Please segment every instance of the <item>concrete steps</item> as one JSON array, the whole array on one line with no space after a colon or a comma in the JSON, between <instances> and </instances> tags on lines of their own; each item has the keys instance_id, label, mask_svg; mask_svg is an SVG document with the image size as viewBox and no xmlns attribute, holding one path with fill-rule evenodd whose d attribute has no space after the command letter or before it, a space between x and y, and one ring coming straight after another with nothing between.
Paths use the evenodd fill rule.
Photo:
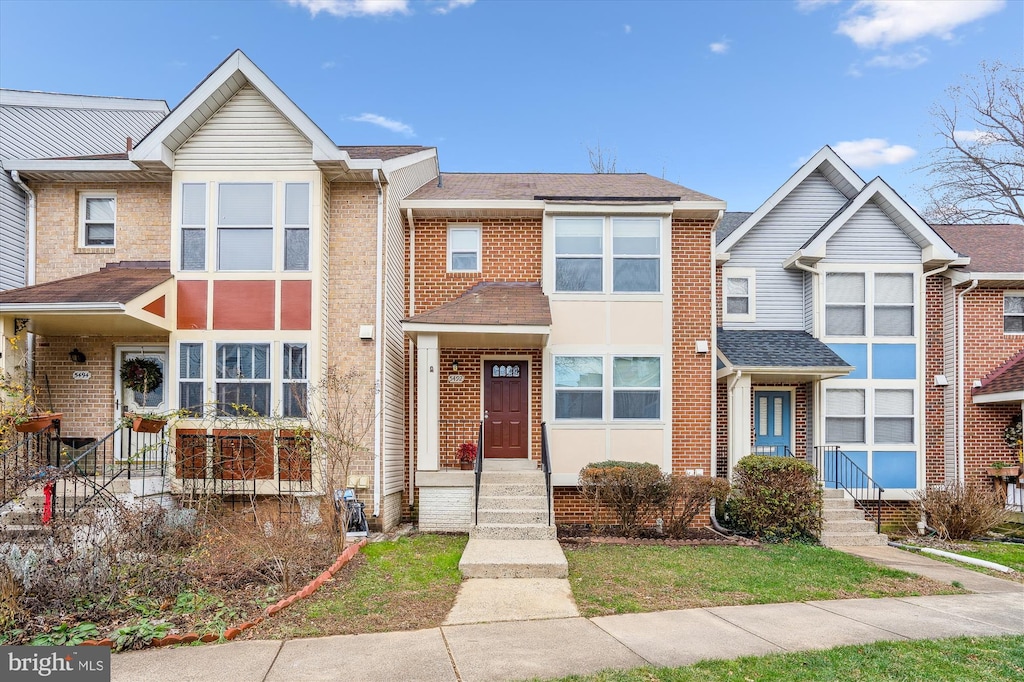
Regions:
<instances>
[{"instance_id":1,"label":"concrete steps","mask_svg":"<svg viewBox=\"0 0 1024 682\"><path fill-rule=\"evenodd\" d=\"M866 519L863 510L857 508L853 499L844 490L826 489L823 492L822 530L819 538L822 544L829 547L854 546L869 546L886 545L888 541L887 535L876 533L874 522Z\"/></svg>"},{"instance_id":2,"label":"concrete steps","mask_svg":"<svg viewBox=\"0 0 1024 682\"><path fill-rule=\"evenodd\" d=\"M551 517L544 476L532 462L485 462L485 469L482 473L476 523L470 530L470 540L460 562L460 569L466 578L565 578L568 574L566 559L557 541L556 527L548 522Z\"/></svg>"}]
</instances>

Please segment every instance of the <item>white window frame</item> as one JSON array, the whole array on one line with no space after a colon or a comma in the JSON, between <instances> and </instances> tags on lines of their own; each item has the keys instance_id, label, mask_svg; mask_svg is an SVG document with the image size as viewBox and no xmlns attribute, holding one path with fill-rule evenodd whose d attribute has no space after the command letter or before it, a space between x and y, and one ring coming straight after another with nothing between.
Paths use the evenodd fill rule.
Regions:
<instances>
[{"instance_id":1,"label":"white window frame","mask_svg":"<svg viewBox=\"0 0 1024 682\"><path fill-rule=\"evenodd\" d=\"M274 245L277 241L275 236L278 198L277 196L278 184L272 181L242 181L238 182L222 182L216 184L216 214L215 218L216 230L215 267L217 272L270 272L275 270L276 255ZM221 188L235 185L261 185L270 187L271 200L270 221L269 225L221 225L220 218ZM269 230L271 235L270 242L270 268L251 269L232 268L228 269L222 267L221 262L222 247L221 240L221 232L231 230Z\"/></svg>"},{"instance_id":2,"label":"white window frame","mask_svg":"<svg viewBox=\"0 0 1024 682\"><path fill-rule=\"evenodd\" d=\"M181 404L183 395L182 386L187 385L199 385L201 394L204 398L196 412L196 417L201 417L205 414L206 378L206 357L207 351L206 344L199 340L178 342L176 358L177 362L177 378L178 386L177 390L178 408L183 410L188 409ZM183 350L184 346L198 346L200 351L199 377L188 377L182 376L182 362Z\"/></svg>"},{"instance_id":3,"label":"white window frame","mask_svg":"<svg viewBox=\"0 0 1024 682\"><path fill-rule=\"evenodd\" d=\"M610 394L611 407L610 415L613 422L625 422L629 423L642 422L659 422L663 420L664 402L663 379L664 365L662 356L638 353L623 353L610 356L611 389ZM654 359L658 361L658 383L657 387L641 386L619 386L615 385L614 366L615 361L622 359ZM658 415L654 417L620 417L615 415L615 394L620 393L629 393L631 392L642 392L646 393L657 392L658 396Z\"/></svg>"},{"instance_id":4,"label":"white window frame","mask_svg":"<svg viewBox=\"0 0 1024 682\"><path fill-rule=\"evenodd\" d=\"M623 213L611 215L557 215L550 218L547 246L549 254L545 271L550 279L549 290L553 295L579 298L613 296L617 298L662 297L670 287L666 271L666 247L670 237L666 232L666 219L660 215ZM601 220L601 249L599 253L558 253L558 226L561 221L570 222L574 220ZM658 250L656 254L617 254L615 250L615 226L618 221L649 221L657 225ZM645 259L658 261L657 289L641 291L619 290L615 289L615 261L628 259ZM600 260L601 288L592 290L558 289L558 261L569 259Z\"/></svg>"},{"instance_id":5,"label":"white window frame","mask_svg":"<svg viewBox=\"0 0 1024 682\"><path fill-rule=\"evenodd\" d=\"M871 335L887 339L915 337L917 329L917 279L912 272L898 271L876 271L871 273L870 282L871 319L870 324ZM896 335L880 334L875 323L877 309L905 309L910 308L911 334ZM910 303L878 303L878 288L877 283L880 277L897 276L910 277L911 285Z\"/></svg>"},{"instance_id":6,"label":"white window frame","mask_svg":"<svg viewBox=\"0 0 1024 682\"><path fill-rule=\"evenodd\" d=\"M917 391L909 387L895 387L891 388L875 388L872 392L872 398L871 413L873 418L871 438L872 450L881 450L891 446L902 447L916 445L918 439L917 420ZM911 407L909 413L901 414L880 414L878 407L878 394L887 391L898 391L910 393L911 397ZM910 432L912 438L908 441L879 441L878 436L878 425L880 420L906 420L910 420L911 427Z\"/></svg>"},{"instance_id":7,"label":"white window frame","mask_svg":"<svg viewBox=\"0 0 1024 682\"><path fill-rule=\"evenodd\" d=\"M478 224L452 223L448 225L446 239L446 264L447 272L452 273L478 273L482 271L482 225ZM475 249L471 251L467 251L461 250L457 251L453 250L452 234L460 232L470 233L475 236ZM476 267L471 269L463 269L454 267L453 262L453 253L474 253L476 260Z\"/></svg>"},{"instance_id":8,"label":"white window frame","mask_svg":"<svg viewBox=\"0 0 1024 682\"><path fill-rule=\"evenodd\" d=\"M823 413L825 430L823 435L826 443L844 446L851 445L868 445L871 441L872 435L869 430L869 423L868 416L871 412L869 404L870 394L870 389L862 387L837 387L826 387ZM862 393L864 407L860 414L832 414L829 410L829 392L854 391ZM829 437L829 419L836 419L851 420L858 419L862 422L863 441L842 441L834 440Z\"/></svg>"},{"instance_id":9,"label":"white window frame","mask_svg":"<svg viewBox=\"0 0 1024 682\"><path fill-rule=\"evenodd\" d=\"M1003 321L1003 328L1004 334L1011 335L1017 335L1024 334L1024 330L1020 331L1008 331L1006 328L1006 324L1007 318L1014 318L1019 317L1024 319L1024 313L1007 313L1006 306L1006 302L1008 298L1019 298L1024 299L1024 290L1018 290L1014 291L1003 291L1003 313L1002 317Z\"/></svg>"},{"instance_id":10,"label":"white window frame","mask_svg":"<svg viewBox=\"0 0 1024 682\"><path fill-rule=\"evenodd\" d=\"M615 216L610 218L610 226L606 227L607 235L605 240L606 246L606 257L610 260L608 277L610 292L614 294L660 294L662 290L662 255L664 248L662 234L662 222L660 218L647 216ZM615 250L616 224L627 222L646 222L653 223L656 227L657 249L656 253L648 254L618 254ZM617 290L615 282L615 263L620 260L654 260L657 264L656 288L652 290Z\"/></svg>"},{"instance_id":11,"label":"white window frame","mask_svg":"<svg viewBox=\"0 0 1024 682\"><path fill-rule=\"evenodd\" d=\"M84 191L79 193L79 226L78 247L85 249L115 249L117 241L116 237L117 231L117 191ZM87 221L87 203L88 199L111 199L113 204L113 214L114 238L112 244L88 244L88 230L90 223L100 223L100 221Z\"/></svg>"},{"instance_id":12,"label":"white window frame","mask_svg":"<svg viewBox=\"0 0 1024 682\"><path fill-rule=\"evenodd\" d=\"M606 393L605 388L607 374L605 356L599 354L567 353L552 355L552 383L555 396L552 406L552 413L556 421L568 423L587 422L602 422L606 413L605 400ZM601 366L601 385L594 387L589 386L581 387L562 387L557 385L557 363L559 358L592 358L598 360ZM601 414L597 417L557 417L557 396L559 392L577 393L582 392L596 392L601 394Z\"/></svg>"},{"instance_id":13,"label":"white window frame","mask_svg":"<svg viewBox=\"0 0 1024 682\"><path fill-rule=\"evenodd\" d=\"M219 389L221 384L256 384L268 386L267 399L267 414L259 416L270 416L273 411L274 373L275 369L274 356L274 345L266 342L234 341L218 341L213 344L214 387L215 391L214 399L219 411L221 407L220 393ZM221 347L226 345L247 346L261 346L267 348L267 378L243 377L223 377L217 376L217 368ZM230 415L229 409L223 409L224 413ZM256 412L253 406L249 404L249 408Z\"/></svg>"},{"instance_id":14,"label":"white window frame","mask_svg":"<svg viewBox=\"0 0 1024 682\"><path fill-rule=\"evenodd\" d=\"M873 322L868 303L871 298L872 293L869 288L872 279L866 271L853 271L837 270L825 272L822 278L825 290L823 298L824 304L824 316L822 322L824 336L839 338L864 338L870 335L870 326ZM829 302L829 278L833 275L859 275L864 283L864 297L862 302ZM863 313L863 330L861 334L855 334L843 335L831 333L828 328L828 312L830 307L847 309L860 308Z\"/></svg>"},{"instance_id":15,"label":"white window frame","mask_svg":"<svg viewBox=\"0 0 1024 682\"><path fill-rule=\"evenodd\" d=\"M284 341L279 344L280 361L278 364L280 368L279 384L281 393L279 402L281 417L287 419L306 419L306 414L285 414L286 399L291 395L293 386L302 385L305 389L303 401L307 406L309 398L310 343L306 341ZM304 351L304 376L299 378L287 376L290 365L290 358L287 352L289 347L301 346Z\"/></svg>"},{"instance_id":16,"label":"white window frame","mask_svg":"<svg viewBox=\"0 0 1024 682\"><path fill-rule=\"evenodd\" d=\"M313 207L312 184L308 182L288 182L283 185L283 197L282 202L284 206L283 219L283 228L281 236L281 266L284 271L291 272L307 272L311 271L312 259L311 224ZM289 268L287 258L288 254L287 241L289 231L305 230L307 238L306 268ZM288 190L289 186L305 186L307 194L307 209L305 222L300 223L288 223Z\"/></svg>"},{"instance_id":17,"label":"white window frame","mask_svg":"<svg viewBox=\"0 0 1024 682\"><path fill-rule=\"evenodd\" d=\"M204 182L183 182L179 184L180 191L179 202L179 240L178 267L181 272L204 272L208 270L209 260L208 255L208 233L210 197L209 192L209 184ZM203 188L204 201L203 208L203 223L185 223L185 186L197 186ZM185 268L185 232L202 232L202 258L203 264L202 268Z\"/></svg>"},{"instance_id":18,"label":"white window frame","mask_svg":"<svg viewBox=\"0 0 1024 682\"><path fill-rule=\"evenodd\" d=\"M751 268L722 267L722 319L726 322L754 322L756 318L756 270ZM729 280L747 280L747 291L746 298L748 302L748 309L746 313L730 313L728 309L729 298L744 298L740 296L731 296L728 292Z\"/></svg>"}]
</instances>

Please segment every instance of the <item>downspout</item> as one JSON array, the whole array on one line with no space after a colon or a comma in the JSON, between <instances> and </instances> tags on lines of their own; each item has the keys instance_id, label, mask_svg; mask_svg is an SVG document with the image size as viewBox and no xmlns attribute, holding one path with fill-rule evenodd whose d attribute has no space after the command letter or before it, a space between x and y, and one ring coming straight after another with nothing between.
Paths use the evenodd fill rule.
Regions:
<instances>
[{"instance_id":1,"label":"downspout","mask_svg":"<svg viewBox=\"0 0 1024 682\"><path fill-rule=\"evenodd\" d=\"M37 204L35 192L23 182L17 170L11 170L10 174L13 181L26 195L28 199L26 229L27 260L26 265L26 285L31 286L35 284L36 276L36 242ZM27 379L26 388L34 379L34 350L35 334L29 331L26 336L26 375Z\"/></svg>"},{"instance_id":2,"label":"downspout","mask_svg":"<svg viewBox=\"0 0 1024 682\"><path fill-rule=\"evenodd\" d=\"M373 517L379 517L381 513L381 496L382 434L381 430L382 412L382 361L383 339L382 329L384 228L383 223L383 190L378 169L373 169L373 180L377 188L377 235L375 318L375 377L374 416L374 462Z\"/></svg>"},{"instance_id":3,"label":"downspout","mask_svg":"<svg viewBox=\"0 0 1024 682\"><path fill-rule=\"evenodd\" d=\"M408 431L409 435L408 462L408 504L410 509L414 508L415 498L414 471L416 442L415 435L415 406L414 393L416 372L415 371L415 345L411 339L407 343L409 352L408 387L407 391L408 403ZM407 209L407 218L409 225L409 305L408 314L410 319L415 313L415 226L412 209Z\"/></svg>"},{"instance_id":4,"label":"downspout","mask_svg":"<svg viewBox=\"0 0 1024 682\"><path fill-rule=\"evenodd\" d=\"M967 294L979 285L979 279L973 279L968 287L958 294L957 309L957 380L958 394L957 417L957 458L958 480L962 485L965 481L965 437L964 432L965 410L964 402L966 397L964 384L965 380L964 343L964 299Z\"/></svg>"}]
</instances>

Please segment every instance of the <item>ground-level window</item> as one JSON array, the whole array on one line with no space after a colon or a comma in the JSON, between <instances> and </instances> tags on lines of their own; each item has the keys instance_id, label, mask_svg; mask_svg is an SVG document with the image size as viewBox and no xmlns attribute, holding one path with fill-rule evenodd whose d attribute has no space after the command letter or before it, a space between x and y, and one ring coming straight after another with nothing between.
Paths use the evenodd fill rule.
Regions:
<instances>
[{"instance_id":1,"label":"ground-level window","mask_svg":"<svg viewBox=\"0 0 1024 682\"><path fill-rule=\"evenodd\" d=\"M864 443L866 439L866 401L864 389L827 389L825 403L826 441L832 443Z\"/></svg>"},{"instance_id":2,"label":"ground-level window","mask_svg":"<svg viewBox=\"0 0 1024 682\"><path fill-rule=\"evenodd\" d=\"M613 419L661 419L660 397L661 393L660 386L661 380L660 357L614 357L613 362Z\"/></svg>"},{"instance_id":3,"label":"ground-level window","mask_svg":"<svg viewBox=\"0 0 1024 682\"><path fill-rule=\"evenodd\" d=\"M306 416L307 392L307 344L293 343L284 343L283 348L282 403L281 416L300 418Z\"/></svg>"},{"instance_id":4,"label":"ground-level window","mask_svg":"<svg viewBox=\"0 0 1024 682\"><path fill-rule=\"evenodd\" d=\"M1024 333L1024 291L1008 292L1004 293L1003 310L1003 327L1005 333Z\"/></svg>"},{"instance_id":5,"label":"ground-level window","mask_svg":"<svg viewBox=\"0 0 1024 682\"><path fill-rule=\"evenodd\" d=\"M555 382L555 419L601 419L603 415L603 361L601 357L593 356L556 356L554 360Z\"/></svg>"},{"instance_id":6,"label":"ground-level window","mask_svg":"<svg viewBox=\"0 0 1024 682\"><path fill-rule=\"evenodd\" d=\"M218 411L230 415L245 415L251 413L261 416L268 416L270 412L271 383L270 378L270 344L232 343L218 343L216 347L216 390Z\"/></svg>"},{"instance_id":7,"label":"ground-level window","mask_svg":"<svg viewBox=\"0 0 1024 682\"><path fill-rule=\"evenodd\" d=\"M191 416L199 416L203 415L204 396L203 343L181 343L179 347L179 408Z\"/></svg>"},{"instance_id":8,"label":"ground-level window","mask_svg":"<svg viewBox=\"0 0 1024 682\"><path fill-rule=\"evenodd\" d=\"M876 389L874 393L874 442L888 444L912 444L914 440L914 391L910 389Z\"/></svg>"}]
</instances>

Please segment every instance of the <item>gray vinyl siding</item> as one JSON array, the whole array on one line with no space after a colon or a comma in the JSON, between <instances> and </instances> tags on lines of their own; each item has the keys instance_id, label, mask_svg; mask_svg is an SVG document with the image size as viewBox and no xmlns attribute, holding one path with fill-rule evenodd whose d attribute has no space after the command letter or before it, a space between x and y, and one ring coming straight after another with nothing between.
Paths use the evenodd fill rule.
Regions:
<instances>
[{"instance_id":1,"label":"gray vinyl siding","mask_svg":"<svg viewBox=\"0 0 1024 682\"><path fill-rule=\"evenodd\" d=\"M942 300L943 318L943 339L944 361L943 371L948 383L943 390L944 448L944 483L951 483L957 481L957 459L956 455L957 441L957 349L956 336L957 332L955 316L956 304L956 293L949 279L943 278Z\"/></svg>"},{"instance_id":2,"label":"gray vinyl siding","mask_svg":"<svg viewBox=\"0 0 1024 682\"><path fill-rule=\"evenodd\" d=\"M724 267L743 267L756 269L756 320L752 322L724 322L723 327L729 329L805 329L805 315L804 272L784 270L781 264L798 249L834 214L846 203L847 198L822 175L816 171L810 175L773 209L730 250L731 258Z\"/></svg>"},{"instance_id":3,"label":"gray vinyl siding","mask_svg":"<svg viewBox=\"0 0 1024 682\"><path fill-rule=\"evenodd\" d=\"M384 321L382 420L384 432L383 459L384 463L383 482L384 495L400 492L404 489L406 462L406 449L405 436L407 405L406 398L405 343L401 323L405 315L406 264L405 259L405 225L400 206L401 200L437 176L437 162L435 156L391 173L386 190Z\"/></svg>"},{"instance_id":4,"label":"gray vinyl siding","mask_svg":"<svg viewBox=\"0 0 1024 682\"><path fill-rule=\"evenodd\" d=\"M873 202L868 202L862 207L828 240L824 262L835 263L843 262L864 263L921 263L921 247L889 218L883 210Z\"/></svg>"},{"instance_id":5,"label":"gray vinyl siding","mask_svg":"<svg viewBox=\"0 0 1024 682\"><path fill-rule=\"evenodd\" d=\"M227 101L175 153L175 170L243 170L262 169L285 170L314 170L318 167L312 162L312 144L252 86L246 85Z\"/></svg>"},{"instance_id":6,"label":"gray vinyl siding","mask_svg":"<svg viewBox=\"0 0 1024 682\"><path fill-rule=\"evenodd\" d=\"M8 173L0 168L0 235L0 290L17 288L26 285L26 216L27 212L25 195L15 184Z\"/></svg>"},{"instance_id":7,"label":"gray vinyl siding","mask_svg":"<svg viewBox=\"0 0 1024 682\"><path fill-rule=\"evenodd\" d=\"M804 322L804 331L814 336L814 277L811 273L803 272Z\"/></svg>"}]
</instances>

